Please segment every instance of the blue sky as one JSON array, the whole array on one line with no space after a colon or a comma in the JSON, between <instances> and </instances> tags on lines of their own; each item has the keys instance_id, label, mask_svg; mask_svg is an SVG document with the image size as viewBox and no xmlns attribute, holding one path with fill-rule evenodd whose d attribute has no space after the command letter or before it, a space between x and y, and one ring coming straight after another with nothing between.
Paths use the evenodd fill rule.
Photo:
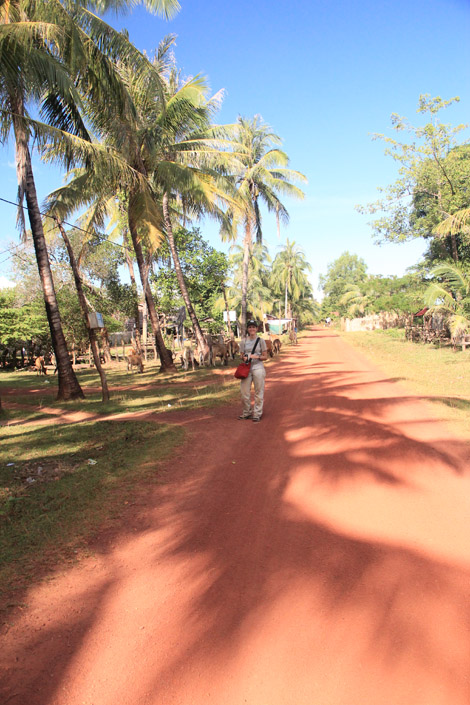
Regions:
<instances>
[{"instance_id":1,"label":"blue sky","mask_svg":"<svg viewBox=\"0 0 470 705\"><path fill-rule=\"evenodd\" d=\"M177 34L175 56L185 75L206 74L213 92L223 88L227 92L217 122L235 122L239 114L249 118L258 113L283 139L283 146L291 160L291 167L304 173L309 181L304 202L286 201L291 222L281 235L300 244L313 268L313 282L345 249L365 259L371 274L400 274L420 259L425 243L374 245L367 217L356 213L354 205L375 200L378 186L386 186L396 178L396 166L383 154L384 145L369 136L375 132L391 134L390 116L394 111L417 123L421 118L415 114L420 93L449 98L458 95L462 101L442 114L441 120L453 124L470 123L470 0L398 0L392 1L340 0L336 2L260 0L256 1L180 0L182 9L173 21L166 22L138 9L128 16L106 18L115 26L128 28L131 40L141 49L151 52L165 34ZM13 149L9 146L1 151L0 196L15 201L16 189ZM10 241L19 240L14 227L14 208L0 202L0 253ZM61 182L60 174L38 163L35 173L41 199ZM274 219L264 214L264 235L273 257L279 245ZM204 222L202 231L211 244L222 249L215 226ZM11 261L0 254L0 275L8 276Z\"/></svg>"}]
</instances>

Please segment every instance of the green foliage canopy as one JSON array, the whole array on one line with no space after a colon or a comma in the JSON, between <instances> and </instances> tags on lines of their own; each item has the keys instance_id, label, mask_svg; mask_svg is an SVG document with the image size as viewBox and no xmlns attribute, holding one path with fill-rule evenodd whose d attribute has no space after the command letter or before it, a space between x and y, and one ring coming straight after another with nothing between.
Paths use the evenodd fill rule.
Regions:
<instances>
[{"instance_id":1,"label":"green foliage canopy","mask_svg":"<svg viewBox=\"0 0 470 705\"><path fill-rule=\"evenodd\" d=\"M414 126L405 118L395 114L391 115L392 127L397 133L408 133L412 140L407 142L376 134L373 139L382 139L388 146L384 154L391 156L398 166L398 178L392 185L378 189L383 195L380 199L363 207L358 206L359 213L382 214L371 223L374 234L378 241L400 242L419 237L434 238L439 236L436 230L440 223L460 210L470 205L470 148L465 143L458 144L456 137L467 125L452 126L441 123L436 114L460 99L443 100L439 97L432 98L428 95L420 95L417 113L429 116L429 121L422 126ZM454 232L449 236L447 256L451 255L455 261L459 259L458 241Z\"/></svg>"}]
</instances>

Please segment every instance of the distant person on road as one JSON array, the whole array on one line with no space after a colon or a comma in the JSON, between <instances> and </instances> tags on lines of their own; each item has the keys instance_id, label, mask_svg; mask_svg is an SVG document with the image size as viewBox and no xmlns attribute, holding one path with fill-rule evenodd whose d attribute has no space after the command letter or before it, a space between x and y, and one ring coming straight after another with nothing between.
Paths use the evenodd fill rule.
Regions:
<instances>
[{"instance_id":1,"label":"distant person on road","mask_svg":"<svg viewBox=\"0 0 470 705\"><path fill-rule=\"evenodd\" d=\"M329 317L328 316L325 320L326 326L329 327L331 323L331 318Z\"/></svg>"},{"instance_id":2,"label":"distant person on road","mask_svg":"<svg viewBox=\"0 0 470 705\"><path fill-rule=\"evenodd\" d=\"M260 422L263 411L265 379L266 374L263 362L267 359L267 349L266 342L257 335L258 329L257 321L251 320L247 324L247 337L240 344L240 355L245 362L251 362L250 371L247 378L241 380L240 386L242 405L242 412L239 419L251 419L255 422ZM251 410L251 386L253 382L254 388L254 404L253 413Z\"/></svg>"}]
</instances>

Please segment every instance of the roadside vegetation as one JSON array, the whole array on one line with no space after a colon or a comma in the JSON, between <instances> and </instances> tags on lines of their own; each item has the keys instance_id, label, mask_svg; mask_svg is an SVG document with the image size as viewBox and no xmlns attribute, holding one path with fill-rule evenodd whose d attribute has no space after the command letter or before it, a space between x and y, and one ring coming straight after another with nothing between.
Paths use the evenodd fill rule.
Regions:
<instances>
[{"instance_id":1,"label":"roadside vegetation","mask_svg":"<svg viewBox=\"0 0 470 705\"><path fill-rule=\"evenodd\" d=\"M115 515L134 498L136 486L160 481L158 462L164 460L182 439L183 433L179 427L148 422L95 421L76 424L13 425L3 429L0 449L0 595L3 606L8 608L5 598L45 575L65 561L77 559L98 528Z\"/></svg>"},{"instance_id":2,"label":"roadside vegetation","mask_svg":"<svg viewBox=\"0 0 470 705\"><path fill-rule=\"evenodd\" d=\"M454 350L450 347L441 347L413 343L405 340L403 328L383 330L344 333L343 337L348 343L357 348L388 376L400 380L409 389L434 404L439 417L451 423L457 436L470 440L470 350Z\"/></svg>"},{"instance_id":3,"label":"roadside vegetation","mask_svg":"<svg viewBox=\"0 0 470 705\"><path fill-rule=\"evenodd\" d=\"M4 408L0 412L0 598L8 598L66 561L74 560L88 550L93 535L115 517L148 484L165 481L160 472L161 463L171 456L184 441L185 432L165 416L159 421L160 415L170 412L174 421L181 412L220 406L239 398L239 388L232 374L238 360L230 360L228 365L162 375L157 363L149 363L142 374L128 373L122 366L107 370L112 397L108 403L102 403L97 371L88 369L76 370L77 378L86 396L81 400L57 401L56 396L57 377L53 375L42 376L26 371L0 371L0 379L4 392ZM267 364L277 364L278 357Z\"/></svg>"}]
</instances>

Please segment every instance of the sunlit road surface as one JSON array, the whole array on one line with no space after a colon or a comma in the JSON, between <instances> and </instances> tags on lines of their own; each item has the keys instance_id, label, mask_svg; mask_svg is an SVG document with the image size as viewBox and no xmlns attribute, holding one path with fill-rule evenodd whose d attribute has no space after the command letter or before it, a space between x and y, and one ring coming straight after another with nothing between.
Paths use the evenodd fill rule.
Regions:
<instances>
[{"instance_id":1,"label":"sunlit road surface","mask_svg":"<svg viewBox=\"0 0 470 705\"><path fill-rule=\"evenodd\" d=\"M2 639L3 699L10 705L315 705L468 705L470 701L470 499L469 444L452 436L429 405L377 370L330 330L318 330L285 351L279 364L269 365L265 416L260 424L237 420L238 406L168 415L188 430L188 444L166 465L163 483L143 488L123 511L122 527L99 536L90 557L32 590L23 598L27 606L15 611Z\"/></svg>"}]
</instances>

